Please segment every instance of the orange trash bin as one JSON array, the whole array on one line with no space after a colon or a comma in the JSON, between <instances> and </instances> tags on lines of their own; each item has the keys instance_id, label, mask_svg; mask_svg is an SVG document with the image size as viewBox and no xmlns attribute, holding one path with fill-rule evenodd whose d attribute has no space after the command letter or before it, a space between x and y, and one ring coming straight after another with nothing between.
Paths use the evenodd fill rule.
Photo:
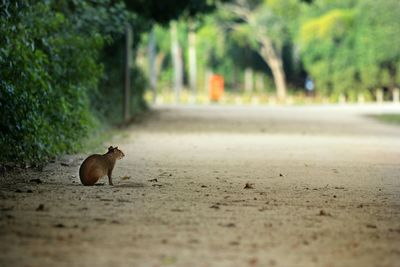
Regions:
<instances>
[{"instance_id":1,"label":"orange trash bin","mask_svg":"<svg viewBox=\"0 0 400 267\"><path fill-rule=\"evenodd\" d=\"M224 90L224 80L223 76L219 75L212 75L210 78L210 100L213 101L218 102L221 98L223 94Z\"/></svg>"}]
</instances>

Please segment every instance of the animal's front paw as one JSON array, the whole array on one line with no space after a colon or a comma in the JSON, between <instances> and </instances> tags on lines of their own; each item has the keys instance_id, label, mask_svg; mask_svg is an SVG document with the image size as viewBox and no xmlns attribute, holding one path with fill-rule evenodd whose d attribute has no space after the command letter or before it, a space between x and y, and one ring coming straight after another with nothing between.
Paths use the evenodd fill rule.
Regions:
<instances>
[{"instance_id":1,"label":"animal's front paw","mask_svg":"<svg viewBox=\"0 0 400 267\"><path fill-rule=\"evenodd\" d=\"M111 182L111 183L108 184L111 186L115 185Z\"/></svg>"}]
</instances>

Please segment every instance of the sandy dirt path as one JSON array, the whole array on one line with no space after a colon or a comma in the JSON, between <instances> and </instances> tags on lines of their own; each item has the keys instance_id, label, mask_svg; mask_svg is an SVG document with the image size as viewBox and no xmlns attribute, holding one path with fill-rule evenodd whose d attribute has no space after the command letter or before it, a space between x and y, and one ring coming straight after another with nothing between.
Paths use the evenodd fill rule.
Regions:
<instances>
[{"instance_id":1,"label":"sandy dirt path","mask_svg":"<svg viewBox=\"0 0 400 267\"><path fill-rule=\"evenodd\" d=\"M42 171L20 170L2 175L0 182L0 266L269 266L400 266L400 128L376 122L364 115L386 112L400 112L400 108L392 106L262 107L181 107L166 106L155 108L151 114L125 131L121 137L111 141L97 152L105 152L107 145L118 145L127 156L117 164L114 174L114 186L83 187L79 182L78 169L85 155L72 156L49 164Z\"/></svg>"}]
</instances>

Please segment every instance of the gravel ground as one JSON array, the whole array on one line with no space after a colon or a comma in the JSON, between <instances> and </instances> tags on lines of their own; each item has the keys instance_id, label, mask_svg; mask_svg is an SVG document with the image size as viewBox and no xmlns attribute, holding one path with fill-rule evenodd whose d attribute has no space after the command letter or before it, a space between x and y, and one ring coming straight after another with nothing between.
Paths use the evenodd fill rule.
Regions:
<instances>
[{"instance_id":1,"label":"gravel ground","mask_svg":"<svg viewBox=\"0 0 400 267\"><path fill-rule=\"evenodd\" d=\"M117 145L127 156L117 163L114 173L114 186L109 186L105 177L98 186L85 187L80 184L78 173L79 165L87 155L72 155L48 164L42 171L23 169L5 173L0 179L0 266L263 266L400 266L400 127L378 123L366 115L384 113L400 113L400 106L308 106L298 107L158 106L145 118L137 122L99 149L97 153L105 153L108 145Z\"/></svg>"}]
</instances>

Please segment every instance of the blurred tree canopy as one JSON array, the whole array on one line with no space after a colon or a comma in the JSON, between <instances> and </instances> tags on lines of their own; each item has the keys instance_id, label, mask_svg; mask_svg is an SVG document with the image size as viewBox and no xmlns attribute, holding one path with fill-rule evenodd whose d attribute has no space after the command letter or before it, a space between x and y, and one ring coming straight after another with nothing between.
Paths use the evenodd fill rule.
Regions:
<instances>
[{"instance_id":1,"label":"blurred tree canopy","mask_svg":"<svg viewBox=\"0 0 400 267\"><path fill-rule=\"evenodd\" d=\"M373 89L384 87L392 89L399 85L400 49L398 45L400 36L400 2L395 0L382 1L360 0L358 1L329 1L309 6L306 13L309 17L300 26L298 39L301 47L303 63L306 69L315 80L318 90L325 95L335 95L342 94L346 95L351 99L355 99L358 93L371 93Z\"/></svg>"},{"instance_id":2,"label":"blurred tree canopy","mask_svg":"<svg viewBox=\"0 0 400 267\"><path fill-rule=\"evenodd\" d=\"M400 2L396 0L379 1L367 0L350 0L346 1L336 0L306 1L296 0L233 0L218 5L217 11L197 21L197 48L199 56L197 62L200 74L208 70L224 75L226 84L238 87L237 80L244 76L247 69L251 69L264 77L264 84L274 87L277 97L283 99L288 91L303 90L305 78L309 77L315 82L317 95L334 99L344 96L353 101L362 95L367 99L373 98L377 88L385 88L388 93L399 86L400 74L400 48L399 44L400 32ZM169 52L168 29L158 28L157 35L158 48L166 59L161 77L170 77L171 66L168 62ZM188 33L187 21L180 21L181 37ZM187 47L187 37L182 37L180 41L183 48ZM204 79L202 74L199 79Z\"/></svg>"}]
</instances>

